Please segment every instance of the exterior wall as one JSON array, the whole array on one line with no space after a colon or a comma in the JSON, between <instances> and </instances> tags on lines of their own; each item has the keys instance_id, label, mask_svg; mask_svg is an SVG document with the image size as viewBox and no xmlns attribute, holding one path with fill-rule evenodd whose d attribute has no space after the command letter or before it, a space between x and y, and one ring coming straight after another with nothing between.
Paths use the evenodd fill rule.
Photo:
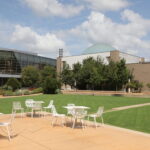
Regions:
<instances>
[{"instance_id":1,"label":"exterior wall","mask_svg":"<svg viewBox=\"0 0 150 150\"><path fill-rule=\"evenodd\" d=\"M143 83L144 85L143 90L146 91L150 90L146 85L148 83L150 83L150 63L142 63L140 64L127 64L127 67L132 71L133 69L133 73L135 80L137 80Z\"/></svg>"},{"instance_id":2,"label":"exterior wall","mask_svg":"<svg viewBox=\"0 0 150 150\"><path fill-rule=\"evenodd\" d=\"M76 62L82 63L83 60L89 57L92 57L96 59L98 57L102 58L105 64L108 64L109 60L112 60L116 62L117 61L121 61L119 60L124 59L126 60L126 64L135 63L137 63L144 62L144 58L143 58L136 56L121 52L117 50L115 50L113 51L106 52L100 53L90 54L84 55L74 56L62 57L62 61L65 62L72 68L73 64L78 63Z\"/></svg>"},{"instance_id":3,"label":"exterior wall","mask_svg":"<svg viewBox=\"0 0 150 150\"><path fill-rule=\"evenodd\" d=\"M73 64L78 63L76 62L82 63L83 60L87 58L92 57L96 59L98 57L103 58L101 59L105 62L104 63L108 64L108 59L110 56L110 52L105 52L101 53L91 54L76 56L72 56L64 57L63 56L62 61L65 61L72 69Z\"/></svg>"},{"instance_id":4,"label":"exterior wall","mask_svg":"<svg viewBox=\"0 0 150 150\"><path fill-rule=\"evenodd\" d=\"M57 65L56 67L58 68L56 68L57 72L57 73L59 76L62 71L63 67L62 57L58 57L57 60L56 66Z\"/></svg>"},{"instance_id":5,"label":"exterior wall","mask_svg":"<svg viewBox=\"0 0 150 150\"><path fill-rule=\"evenodd\" d=\"M135 63L143 62L144 61L143 58L132 55L126 53L120 52L120 56L119 54L120 59L125 59L126 60L126 64Z\"/></svg>"},{"instance_id":6,"label":"exterior wall","mask_svg":"<svg viewBox=\"0 0 150 150\"><path fill-rule=\"evenodd\" d=\"M110 54L110 60L114 61L115 62L120 61L120 57L119 56L120 52L117 50L113 51L111 51Z\"/></svg>"}]
</instances>

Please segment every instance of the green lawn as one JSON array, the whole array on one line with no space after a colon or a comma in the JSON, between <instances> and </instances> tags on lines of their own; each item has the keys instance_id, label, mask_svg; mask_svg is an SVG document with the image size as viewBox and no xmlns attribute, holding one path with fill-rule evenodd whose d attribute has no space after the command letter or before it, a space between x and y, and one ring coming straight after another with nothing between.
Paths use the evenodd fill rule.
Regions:
<instances>
[{"instance_id":1,"label":"green lawn","mask_svg":"<svg viewBox=\"0 0 150 150\"><path fill-rule=\"evenodd\" d=\"M150 133L150 106L145 106L141 107L135 108L119 111L108 113L107 112L104 116L105 120L105 123L110 124L112 125L121 127L130 129L144 132Z\"/></svg>"},{"instance_id":2,"label":"green lawn","mask_svg":"<svg viewBox=\"0 0 150 150\"><path fill-rule=\"evenodd\" d=\"M42 100L45 102L42 106L47 106L50 100L52 99L54 100L54 104L56 107L59 113L66 113L66 110L61 106L65 106L69 103L73 103L77 105L82 105L91 107L90 108L88 112L89 113L96 112L97 108L100 106L104 106L105 110L108 110L115 107L125 106L130 105L148 103L150 102L150 98L135 98L125 97L105 96L99 96L79 95L39 95L37 96L26 96L14 98L1 98L0 101L0 112L7 113L11 113L12 106L12 102L15 101L19 101L21 102L23 107L25 107L25 100L31 98L35 100ZM111 124L113 125L131 129L150 133L150 118L149 120L150 114L150 106L144 106L146 107L134 108L130 109L116 112L112 112L104 114L104 119L105 123Z\"/></svg>"},{"instance_id":3,"label":"green lawn","mask_svg":"<svg viewBox=\"0 0 150 150\"><path fill-rule=\"evenodd\" d=\"M0 112L7 113L11 113L12 103L14 101L20 101L25 108L25 100L31 98L35 100L43 100L45 103L42 105L44 106L48 105L49 101L49 100L53 99L54 100L54 104L58 110L58 112L64 113L65 111L65 109L61 106L64 106L68 104L69 103L73 103L77 105L80 105L89 106L90 108L89 112L95 112L99 106L104 106L105 110L107 110L115 107L131 105L145 103L150 102L150 99L148 98L134 98L124 97L106 96L98 96L80 95L40 95L36 96L26 96L14 98L1 98L0 101Z\"/></svg>"}]
</instances>

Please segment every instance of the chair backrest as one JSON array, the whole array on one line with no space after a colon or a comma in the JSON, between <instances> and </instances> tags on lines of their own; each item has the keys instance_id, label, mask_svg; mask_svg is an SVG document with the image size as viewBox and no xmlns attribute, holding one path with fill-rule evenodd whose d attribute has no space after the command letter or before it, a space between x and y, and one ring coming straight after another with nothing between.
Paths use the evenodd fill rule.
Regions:
<instances>
[{"instance_id":1,"label":"chair backrest","mask_svg":"<svg viewBox=\"0 0 150 150\"><path fill-rule=\"evenodd\" d=\"M95 113L99 116L101 116L102 115L104 111L104 107L99 107L97 113Z\"/></svg>"},{"instance_id":2,"label":"chair backrest","mask_svg":"<svg viewBox=\"0 0 150 150\"><path fill-rule=\"evenodd\" d=\"M40 103L35 101L32 103L32 107L37 109L41 109L42 107L42 103Z\"/></svg>"},{"instance_id":3,"label":"chair backrest","mask_svg":"<svg viewBox=\"0 0 150 150\"><path fill-rule=\"evenodd\" d=\"M77 117L83 117L87 115L87 111L83 110L85 109L79 108L75 108L77 109L73 109L73 115Z\"/></svg>"},{"instance_id":4,"label":"chair backrest","mask_svg":"<svg viewBox=\"0 0 150 150\"><path fill-rule=\"evenodd\" d=\"M58 114L55 106L53 104L52 106L52 110L51 108L52 114Z\"/></svg>"},{"instance_id":5,"label":"chair backrest","mask_svg":"<svg viewBox=\"0 0 150 150\"><path fill-rule=\"evenodd\" d=\"M21 107L21 103L18 101L14 101L13 104L13 109L20 109Z\"/></svg>"},{"instance_id":6,"label":"chair backrest","mask_svg":"<svg viewBox=\"0 0 150 150\"><path fill-rule=\"evenodd\" d=\"M50 100L48 107L52 107L53 103L53 100Z\"/></svg>"},{"instance_id":7,"label":"chair backrest","mask_svg":"<svg viewBox=\"0 0 150 150\"><path fill-rule=\"evenodd\" d=\"M25 102L26 107L32 107L34 102L34 100L32 99L27 99Z\"/></svg>"},{"instance_id":8,"label":"chair backrest","mask_svg":"<svg viewBox=\"0 0 150 150\"><path fill-rule=\"evenodd\" d=\"M67 106L75 106L75 104L67 104Z\"/></svg>"},{"instance_id":9,"label":"chair backrest","mask_svg":"<svg viewBox=\"0 0 150 150\"><path fill-rule=\"evenodd\" d=\"M68 108L67 111L68 116L69 114L73 115L74 111L74 109L72 108ZM75 106L75 104L67 104L67 106Z\"/></svg>"}]
</instances>

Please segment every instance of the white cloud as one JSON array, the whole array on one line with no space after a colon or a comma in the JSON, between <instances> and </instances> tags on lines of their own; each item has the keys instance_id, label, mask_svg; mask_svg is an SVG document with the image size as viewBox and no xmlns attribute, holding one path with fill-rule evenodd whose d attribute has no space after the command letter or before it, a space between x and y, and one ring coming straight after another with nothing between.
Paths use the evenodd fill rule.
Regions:
<instances>
[{"instance_id":1,"label":"white cloud","mask_svg":"<svg viewBox=\"0 0 150 150\"><path fill-rule=\"evenodd\" d=\"M58 53L58 49L61 48L65 48L66 50L66 47L65 43L61 39L57 38L55 34L48 33L44 35L41 35L32 30L32 29L28 27L24 27L20 25L16 25L15 27L15 31L12 34L11 38L11 42L17 44L17 45L21 45L24 49L27 49L31 51L36 52L43 55L54 57L54 56L56 57Z\"/></svg>"},{"instance_id":2,"label":"white cloud","mask_svg":"<svg viewBox=\"0 0 150 150\"><path fill-rule=\"evenodd\" d=\"M140 15L130 10L124 10L122 14L122 18L123 18L125 22L123 23L117 23L113 21L102 13L96 12L91 12L91 13L87 20L75 28L71 30L70 29L70 34L74 35L79 38L83 39L89 43L106 43L111 45L115 47L119 50L131 52L135 54L138 50L138 55L145 53L149 53L150 56L150 54L149 49L150 51L150 41L147 41L142 38L146 37L150 32L150 20L142 18Z\"/></svg>"},{"instance_id":3,"label":"white cloud","mask_svg":"<svg viewBox=\"0 0 150 150\"><path fill-rule=\"evenodd\" d=\"M96 11L100 10L98 11L116 11L122 8L124 8L128 6L129 4L130 3L126 0L81 0L87 2L89 8L90 7L92 9L96 10Z\"/></svg>"},{"instance_id":4,"label":"white cloud","mask_svg":"<svg viewBox=\"0 0 150 150\"><path fill-rule=\"evenodd\" d=\"M66 18L71 17L77 15L83 10L83 6L77 6L69 4L63 4L61 3L57 0L24 0L24 1L28 6L29 7L35 12L39 15L44 16L57 16Z\"/></svg>"}]
</instances>

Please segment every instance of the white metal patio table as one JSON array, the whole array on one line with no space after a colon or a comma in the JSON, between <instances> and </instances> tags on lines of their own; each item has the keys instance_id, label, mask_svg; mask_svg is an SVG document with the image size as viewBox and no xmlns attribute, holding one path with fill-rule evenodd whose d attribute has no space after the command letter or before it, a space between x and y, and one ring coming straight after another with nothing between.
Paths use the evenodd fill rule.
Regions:
<instances>
[{"instance_id":1,"label":"white metal patio table","mask_svg":"<svg viewBox=\"0 0 150 150\"><path fill-rule=\"evenodd\" d=\"M75 123L76 124L78 119L82 120L81 119L87 114L85 114L85 110L90 109L90 107L84 106L64 106L62 107L70 110L72 110L72 115L74 119L74 121L72 127L73 128L75 127ZM78 115L78 112L82 112L80 113ZM83 121L82 124L83 126Z\"/></svg>"}]
</instances>

